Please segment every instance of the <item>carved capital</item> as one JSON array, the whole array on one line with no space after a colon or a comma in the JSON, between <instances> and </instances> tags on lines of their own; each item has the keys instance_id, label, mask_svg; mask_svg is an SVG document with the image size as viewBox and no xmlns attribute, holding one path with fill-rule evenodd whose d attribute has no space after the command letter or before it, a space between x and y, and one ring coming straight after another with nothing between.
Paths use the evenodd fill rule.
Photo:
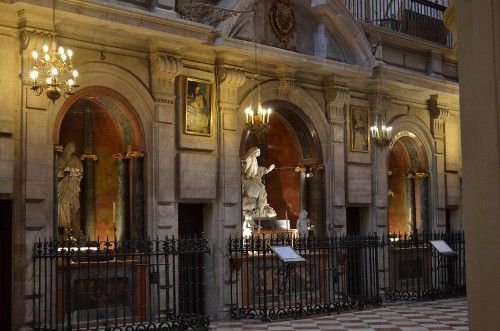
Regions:
<instances>
[{"instance_id":1,"label":"carved capital","mask_svg":"<svg viewBox=\"0 0 500 331\"><path fill-rule=\"evenodd\" d=\"M385 113L390 106L391 104L391 97L383 94L376 93L369 96L370 100L370 104L372 112L376 114L385 114Z\"/></svg>"},{"instance_id":2,"label":"carved capital","mask_svg":"<svg viewBox=\"0 0 500 331\"><path fill-rule=\"evenodd\" d=\"M326 107L328 120L330 124L338 126L344 122L344 106L349 102L350 96L350 92L347 87L330 85L326 87L325 91Z\"/></svg>"},{"instance_id":3,"label":"carved capital","mask_svg":"<svg viewBox=\"0 0 500 331\"><path fill-rule=\"evenodd\" d=\"M428 102L429 110L431 118L431 119L440 121L444 121L448 119L449 117L449 111L446 106L438 104L438 95L432 95Z\"/></svg>"},{"instance_id":4,"label":"carved capital","mask_svg":"<svg viewBox=\"0 0 500 331\"><path fill-rule=\"evenodd\" d=\"M445 127L444 129L445 122L449 117L449 111L447 107L438 104L438 95L432 95L428 102L430 116L431 118L431 128L434 139L439 140L443 140L445 133Z\"/></svg>"},{"instance_id":5,"label":"carved capital","mask_svg":"<svg viewBox=\"0 0 500 331\"><path fill-rule=\"evenodd\" d=\"M176 57L170 56L166 56L155 54L151 58L151 71L153 74L164 75L171 75L175 77L181 73L183 69L183 64L182 60Z\"/></svg>"},{"instance_id":6,"label":"carved capital","mask_svg":"<svg viewBox=\"0 0 500 331\"><path fill-rule=\"evenodd\" d=\"M242 86L245 82L246 78L244 72L241 70L236 69L220 68L218 71L218 77L220 85L228 86L237 88L238 87Z\"/></svg>"}]
</instances>

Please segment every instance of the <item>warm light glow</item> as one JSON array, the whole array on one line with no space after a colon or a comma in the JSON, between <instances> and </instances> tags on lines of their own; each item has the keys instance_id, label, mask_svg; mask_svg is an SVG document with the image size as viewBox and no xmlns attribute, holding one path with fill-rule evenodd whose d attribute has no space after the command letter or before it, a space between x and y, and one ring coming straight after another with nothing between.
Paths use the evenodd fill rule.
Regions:
<instances>
[{"instance_id":1,"label":"warm light glow","mask_svg":"<svg viewBox=\"0 0 500 331\"><path fill-rule=\"evenodd\" d=\"M44 53L43 59L37 62L38 54L37 50L32 52L32 56L35 60L34 69L30 74L33 84L32 89L37 96L41 95L41 93L45 88L53 92L45 94L54 102L62 95L67 96L75 94L75 89L79 86L76 81L76 77L78 76L78 71L73 69L71 58L73 53L70 49L66 50L62 47L57 47L54 39L51 47L44 45L42 49ZM67 73L71 73L73 77L71 79L65 80L61 76ZM40 85L37 80L39 75L42 76ZM54 91L58 91L58 93L54 93Z\"/></svg>"}]
</instances>

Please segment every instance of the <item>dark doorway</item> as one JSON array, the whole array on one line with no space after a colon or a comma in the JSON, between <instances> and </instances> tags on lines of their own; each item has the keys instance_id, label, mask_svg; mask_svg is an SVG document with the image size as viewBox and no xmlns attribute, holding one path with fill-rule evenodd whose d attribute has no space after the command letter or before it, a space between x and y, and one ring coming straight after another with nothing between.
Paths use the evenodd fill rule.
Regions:
<instances>
[{"instance_id":1,"label":"dark doorway","mask_svg":"<svg viewBox=\"0 0 500 331\"><path fill-rule=\"evenodd\" d=\"M179 237L194 235L200 236L203 232L203 204L178 204L178 231Z\"/></svg>"},{"instance_id":2,"label":"dark doorway","mask_svg":"<svg viewBox=\"0 0 500 331\"><path fill-rule=\"evenodd\" d=\"M0 325L3 330L11 330L11 309L12 305L11 303L12 291L11 293L12 285L12 211L13 205L11 200L0 200L0 266L1 270L0 275L0 308Z\"/></svg>"},{"instance_id":3,"label":"dark doorway","mask_svg":"<svg viewBox=\"0 0 500 331\"><path fill-rule=\"evenodd\" d=\"M360 233L360 208L356 207L350 207L346 208L346 231L348 235L359 235Z\"/></svg>"},{"instance_id":4,"label":"dark doorway","mask_svg":"<svg viewBox=\"0 0 500 331\"><path fill-rule=\"evenodd\" d=\"M361 248L356 245L346 248L347 258L346 272L347 284L347 294L352 299L359 297L362 293L363 270ZM346 231L348 236L360 236L360 207L348 207L346 210Z\"/></svg>"},{"instance_id":5,"label":"dark doorway","mask_svg":"<svg viewBox=\"0 0 500 331\"><path fill-rule=\"evenodd\" d=\"M204 314L205 310L204 303L204 276L201 270L204 270L204 258L202 254L185 252L179 256L179 299L180 313L184 315L196 314L197 315ZM203 232L203 204L178 204L178 228L179 240L190 240L201 237Z\"/></svg>"}]
</instances>

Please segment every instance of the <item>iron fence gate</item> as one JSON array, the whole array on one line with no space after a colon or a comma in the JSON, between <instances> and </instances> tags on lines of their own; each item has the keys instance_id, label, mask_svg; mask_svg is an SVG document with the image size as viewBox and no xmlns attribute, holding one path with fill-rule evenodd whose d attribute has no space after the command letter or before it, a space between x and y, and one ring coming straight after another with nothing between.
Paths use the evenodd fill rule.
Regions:
<instances>
[{"instance_id":1,"label":"iron fence gate","mask_svg":"<svg viewBox=\"0 0 500 331\"><path fill-rule=\"evenodd\" d=\"M105 241L101 242L49 241L40 241L34 245L33 294L33 330L181 330L203 328L208 328L210 321L204 310L204 257L209 251L207 239L201 238L176 238L158 240L127 242Z\"/></svg>"},{"instance_id":2,"label":"iron fence gate","mask_svg":"<svg viewBox=\"0 0 500 331\"><path fill-rule=\"evenodd\" d=\"M463 232L450 233L408 234L377 236L335 236L324 238L298 238L289 236L269 237L259 235L248 238L231 238L229 246L229 256L231 279L231 317L236 319L245 318L258 318L264 321L282 318L298 318L314 314L331 313L382 305L382 295L388 300L428 300L465 295L465 241ZM289 246L306 260L303 264L286 264L272 252L272 246ZM431 242L443 240L453 250L453 254L441 254Z\"/></svg>"},{"instance_id":3,"label":"iron fence gate","mask_svg":"<svg viewBox=\"0 0 500 331\"><path fill-rule=\"evenodd\" d=\"M382 302L378 289L378 254L379 240L376 236L356 237L341 236L326 238L299 238L287 236L265 238L265 235L248 238L231 238L229 248L231 280L231 318L259 318L263 321L288 317L298 318L314 314L336 312L356 308L380 306ZM305 262L298 264L286 264L270 251L272 246L290 246L300 255L305 258Z\"/></svg>"},{"instance_id":4,"label":"iron fence gate","mask_svg":"<svg viewBox=\"0 0 500 331\"><path fill-rule=\"evenodd\" d=\"M388 281L381 287L385 292L386 298L390 300L425 300L466 295L465 260L465 238L463 232L450 232L446 233L401 234L384 236L381 241L384 257L384 265L388 266L388 277L384 277ZM442 254L432 243L436 241L444 241L453 250L453 254Z\"/></svg>"}]
</instances>

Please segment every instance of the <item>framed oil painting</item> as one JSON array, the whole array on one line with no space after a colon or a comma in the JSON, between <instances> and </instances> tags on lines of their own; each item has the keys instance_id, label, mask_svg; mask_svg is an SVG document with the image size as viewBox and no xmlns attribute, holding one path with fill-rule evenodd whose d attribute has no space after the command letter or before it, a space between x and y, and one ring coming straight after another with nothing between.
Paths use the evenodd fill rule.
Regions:
<instances>
[{"instance_id":1,"label":"framed oil painting","mask_svg":"<svg viewBox=\"0 0 500 331\"><path fill-rule=\"evenodd\" d=\"M184 113L185 124L184 133L196 135L211 136L213 129L213 83L192 78L186 78L185 97L185 108Z\"/></svg>"},{"instance_id":2,"label":"framed oil painting","mask_svg":"<svg viewBox=\"0 0 500 331\"><path fill-rule=\"evenodd\" d=\"M358 152L369 152L370 142L370 136L369 109L365 107L351 106L350 109L350 139L351 151Z\"/></svg>"}]
</instances>

